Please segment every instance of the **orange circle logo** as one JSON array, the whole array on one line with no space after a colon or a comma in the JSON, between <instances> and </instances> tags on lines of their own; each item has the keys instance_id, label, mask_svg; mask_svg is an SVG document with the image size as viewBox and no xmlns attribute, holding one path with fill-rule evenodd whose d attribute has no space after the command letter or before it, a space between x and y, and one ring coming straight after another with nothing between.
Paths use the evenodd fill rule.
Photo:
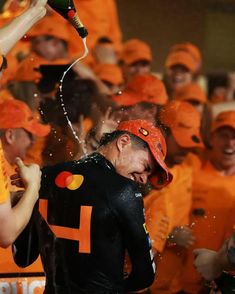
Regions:
<instances>
[{"instance_id":1,"label":"orange circle logo","mask_svg":"<svg viewBox=\"0 0 235 294\"><path fill-rule=\"evenodd\" d=\"M79 188L82 184L84 180L84 177L81 175L74 175L70 172L66 171L62 171L64 172L59 173L56 178L55 181L56 186L60 187L61 188L67 188L70 190L75 190Z\"/></svg>"}]
</instances>

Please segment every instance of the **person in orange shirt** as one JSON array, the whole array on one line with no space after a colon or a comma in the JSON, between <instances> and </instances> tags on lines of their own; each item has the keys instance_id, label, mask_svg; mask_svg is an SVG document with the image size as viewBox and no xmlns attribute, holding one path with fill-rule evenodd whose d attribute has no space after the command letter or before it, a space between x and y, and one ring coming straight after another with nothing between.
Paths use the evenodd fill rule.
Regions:
<instances>
[{"instance_id":1,"label":"person in orange shirt","mask_svg":"<svg viewBox=\"0 0 235 294\"><path fill-rule=\"evenodd\" d=\"M13 48L16 44L26 33L32 26L45 16L46 12L46 8L45 7L47 0L31 0L28 8L23 11L19 16L17 12L17 17L11 18L13 17L7 17L10 21L7 23L3 22L0 29L0 54L6 56L8 53L7 59L9 56L9 65L14 69L17 64L16 58L12 57L12 52L11 52ZM6 70L6 76L3 80L5 83L8 79L8 77L12 77L12 72L13 72L10 68Z\"/></svg>"},{"instance_id":2,"label":"person in orange shirt","mask_svg":"<svg viewBox=\"0 0 235 294\"><path fill-rule=\"evenodd\" d=\"M146 223L153 243L153 247L158 254L156 254L156 259L158 271L158 276L151 288L151 293L176 293L181 290L178 280L182 272L186 248L192 245L194 241L194 237L191 230L189 218L191 206L192 174L192 170L185 162L185 158L188 152L195 148L202 148L203 145L199 130L200 126L200 115L189 103L180 101L172 101L163 108L160 114L160 120L166 133L167 153L166 161L173 175L173 181L169 186L161 190L154 189L144 199L146 215ZM154 176L151 181L154 185Z\"/></svg>"},{"instance_id":3,"label":"person in orange shirt","mask_svg":"<svg viewBox=\"0 0 235 294\"><path fill-rule=\"evenodd\" d=\"M204 91L198 84L194 83L190 83L180 88L175 90L172 96L173 100L178 100L185 101L189 103L195 107L200 114L201 118L201 126L200 130L202 135L204 144L208 147L210 146L209 140L210 141L208 129L210 129L212 118L212 110L209 103L205 92Z\"/></svg>"},{"instance_id":4,"label":"person in orange shirt","mask_svg":"<svg viewBox=\"0 0 235 294\"><path fill-rule=\"evenodd\" d=\"M149 45L143 41L139 39L130 39L123 44L123 48L120 57L120 63L123 73L124 79L128 82L136 75L148 73L152 72L151 71L151 66L152 60L153 58L151 49Z\"/></svg>"},{"instance_id":5,"label":"person in orange shirt","mask_svg":"<svg viewBox=\"0 0 235 294\"><path fill-rule=\"evenodd\" d=\"M26 150L31 143L31 132L44 136L49 132L48 126L40 125L32 116L32 114L26 105L19 101L13 100L9 100L0 104L0 170L0 181L1 185L0 196L0 218L1 222L0 237L0 245L3 247L8 247L20 233L27 223L31 215L33 207L38 197L38 192L40 185L40 176L41 174L38 166L34 164L27 168L23 163L21 159L24 159ZM14 165L16 161L19 173L25 185L26 189L22 198L14 208L11 208L11 203L10 194L13 186L8 186L7 178L16 172L11 167L11 175L7 169L8 165ZM17 184L19 182L19 178L15 178L12 184Z\"/></svg>"},{"instance_id":6,"label":"person in orange shirt","mask_svg":"<svg viewBox=\"0 0 235 294\"><path fill-rule=\"evenodd\" d=\"M25 159L27 151L33 143L34 139L34 136L43 137L49 134L51 128L47 125L40 124L37 118L35 118L32 112L28 106L24 102L17 100L7 100L0 104L0 127L1 135L0 137L5 159L6 171L8 176L14 175L14 166L16 157L20 157L23 161Z\"/></svg>"},{"instance_id":7,"label":"person in orange shirt","mask_svg":"<svg viewBox=\"0 0 235 294\"><path fill-rule=\"evenodd\" d=\"M215 119L211 128L211 147L208 159L201 160L201 164L198 168L194 170L193 177L193 189L192 208L190 221L193 225L192 229L196 239L195 244L188 250L183 279L183 290L187 293L197 293L204 288L205 283L202 277L196 271L193 265L194 255L193 250L199 248L205 248L216 251L221 247L225 239L232 233L235 222L234 212L235 204L235 115L235 111L226 111L219 114Z\"/></svg>"},{"instance_id":8,"label":"person in orange shirt","mask_svg":"<svg viewBox=\"0 0 235 294\"><path fill-rule=\"evenodd\" d=\"M121 44L122 34L119 23L117 7L115 0L75 0L74 3L78 11L79 16L87 29L88 29L89 37L87 38L88 46L91 50L97 42L101 37L108 37L112 42L116 50L119 51L121 50ZM81 52L81 50L76 49L79 44L74 44L74 52Z\"/></svg>"},{"instance_id":9,"label":"person in orange shirt","mask_svg":"<svg viewBox=\"0 0 235 294\"><path fill-rule=\"evenodd\" d=\"M170 95L175 91L187 85L192 82L196 81L200 70L202 61L200 52L198 48L194 45L190 43L183 43L181 44L177 44L173 46L170 50L165 62L166 74L166 81L168 90Z\"/></svg>"},{"instance_id":10,"label":"person in orange shirt","mask_svg":"<svg viewBox=\"0 0 235 294\"><path fill-rule=\"evenodd\" d=\"M72 59L69 57L68 48L68 37L69 39L67 28L61 25L58 27L47 17L38 23L33 29L28 32L28 38L31 43L31 52L29 56L20 63L16 71L14 79L18 81L29 81L38 82L41 77L41 75L38 69L41 64L66 64L71 63Z\"/></svg>"}]
</instances>

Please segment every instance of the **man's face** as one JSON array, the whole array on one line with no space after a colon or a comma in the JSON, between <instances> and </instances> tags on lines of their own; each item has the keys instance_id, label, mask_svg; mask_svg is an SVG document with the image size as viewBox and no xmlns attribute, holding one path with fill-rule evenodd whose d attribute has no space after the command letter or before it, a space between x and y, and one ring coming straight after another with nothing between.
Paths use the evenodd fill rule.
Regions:
<instances>
[{"instance_id":1,"label":"man's face","mask_svg":"<svg viewBox=\"0 0 235 294\"><path fill-rule=\"evenodd\" d=\"M168 134L166 138L167 148L167 153L166 160L169 166L171 166L171 167L177 164L181 164L185 158L188 152L188 150L187 149L180 146L176 141L173 135L172 134Z\"/></svg>"},{"instance_id":2,"label":"man's face","mask_svg":"<svg viewBox=\"0 0 235 294\"><path fill-rule=\"evenodd\" d=\"M136 62L135 62L129 65L125 64L124 66L123 64L123 73L126 80L128 81L135 76L138 75L149 73L150 73L151 69L151 64L149 61L145 60L141 60Z\"/></svg>"},{"instance_id":3,"label":"man's face","mask_svg":"<svg viewBox=\"0 0 235 294\"><path fill-rule=\"evenodd\" d=\"M121 149L118 157L115 163L115 168L118 173L123 176L141 184L146 184L149 176L151 175L155 167L155 160L152 155L148 148L141 148L131 143L131 140L129 143L124 145Z\"/></svg>"},{"instance_id":4,"label":"man's face","mask_svg":"<svg viewBox=\"0 0 235 294\"><path fill-rule=\"evenodd\" d=\"M235 129L234 129L230 127L223 127L218 129L212 134L211 139L212 152L212 156L215 162L216 163L220 166L225 169L228 168L235 166Z\"/></svg>"},{"instance_id":5,"label":"man's face","mask_svg":"<svg viewBox=\"0 0 235 294\"><path fill-rule=\"evenodd\" d=\"M190 83L191 83L193 78L191 73L185 66L181 65L175 65L168 69L167 68L167 72L166 72L170 86L172 89L174 91L183 87Z\"/></svg>"},{"instance_id":6,"label":"man's face","mask_svg":"<svg viewBox=\"0 0 235 294\"><path fill-rule=\"evenodd\" d=\"M21 128L19 129L14 129L14 138L12 144L12 155L13 161L14 161L16 157L20 157L23 161L25 159L27 151L31 146L34 140L34 139L31 133L27 132L25 129Z\"/></svg>"},{"instance_id":7,"label":"man's face","mask_svg":"<svg viewBox=\"0 0 235 294\"><path fill-rule=\"evenodd\" d=\"M53 61L57 59L65 57L66 50L61 40L57 38L50 36L37 36L39 37L34 37L32 40L32 50L38 54L49 61Z\"/></svg>"},{"instance_id":8,"label":"man's face","mask_svg":"<svg viewBox=\"0 0 235 294\"><path fill-rule=\"evenodd\" d=\"M204 104L203 104L198 101L194 99L188 99L186 102L190 103L199 113L201 117L202 116L204 109Z\"/></svg>"}]
</instances>

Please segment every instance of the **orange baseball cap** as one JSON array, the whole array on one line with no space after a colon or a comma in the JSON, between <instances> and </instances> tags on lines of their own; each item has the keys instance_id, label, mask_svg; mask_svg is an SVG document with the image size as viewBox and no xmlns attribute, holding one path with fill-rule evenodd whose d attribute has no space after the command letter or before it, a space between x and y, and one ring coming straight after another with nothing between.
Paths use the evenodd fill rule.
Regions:
<instances>
[{"instance_id":1,"label":"orange baseball cap","mask_svg":"<svg viewBox=\"0 0 235 294\"><path fill-rule=\"evenodd\" d=\"M235 111L231 111L233 110L229 111L226 111L222 112L219 114L218 115L213 122L212 125L211 131L213 132L222 127L230 127L234 129L235 129Z\"/></svg>"},{"instance_id":2,"label":"orange baseball cap","mask_svg":"<svg viewBox=\"0 0 235 294\"><path fill-rule=\"evenodd\" d=\"M156 77L150 74L145 74L141 75L136 75L127 85L126 89L123 91L121 95L116 95L112 98L120 105L129 106L143 101L157 104L162 105L166 104L168 100L168 97L164 83Z\"/></svg>"},{"instance_id":3,"label":"orange baseball cap","mask_svg":"<svg viewBox=\"0 0 235 294\"><path fill-rule=\"evenodd\" d=\"M207 98L205 93L199 85L195 83L191 83L187 85L176 91L175 92L173 95L173 99L176 100L181 100L190 101L188 100L198 101L198 102L203 104L207 103Z\"/></svg>"},{"instance_id":4,"label":"orange baseball cap","mask_svg":"<svg viewBox=\"0 0 235 294\"><path fill-rule=\"evenodd\" d=\"M150 62L152 61L152 54L151 49L149 45L143 41L138 39L131 39L124 43L123 48L122 54L120 59L124 61L124 63L128 64L129 65L135 62L142 60L146 60Z\"/></svg>"},{"instance_id":5,"label":"orange baseball cap","mask_svg":"<svg viewBox=\"0 0 235 294\"><path fill-rule=\"evenodd\" d=\"M177 143L181 146L187 148L198 147L203 148L204 146L200 133L200 115L198 111L190 104L186 102L180 101L171 101L163 108L160 114L160 119L163 124L170 128L173 135Z\"/></svg>"},{"instance_id":6,"label":"orange baseball cap","mask_svg":"<svg viewBox=\"0 0 235 294\"><path fill-rule=\"evenodd\" d=\"M106 81L113 85L117 85L117 86L123 83L124 82L122 72L119 66L118 66L114 64L98 64L95 68L95 70L94 70L99 79L102 80Z\"/></svg>"},{"instance_id":7,"label":"orange baseball cap","mask_svg":"<svg viewBox=\"0 0 235 294\"><path fill-rule=\"evenodd\" d=\"M14 99L16 100L7 100L0 104L0 129L17 128L23 128L34 135L38 136L39 137L43 137L49 134L50 130L50 126L41 124L34 115L29 107L24 102Z\"/></svg>"},{"instance_id":8,"label":"orange baseball cap","mask_svg":"<svg viewBox=\"0 0 235 294\"><path fill-rule=\"evenodd\" d=\"M173 46L170 50L170 52L177 51L185 51L191 54L193 57L197 62L198 66L198 71L201 67L202 63L202 58L201 53L198 47L193 44L189 42L185 42L183 43L177 44Z\"/></svg>"},{"instance_id":9,"label":"orange baseball cap","mask_svg":"<svg viewBox=\"0 0 235 294\"><path fill-rule=\"evenodd\" d=\"M170 68L173 66L178 65L182 65L186 67L190 72L195 73L197 72L198 68L198 64L194 57L188 52L186 51L172 51L174 52L170 52L166 59L165 66L166 68Z\"/></svg>"},{"instance_id":10,"label":"orange baseball cap","mask_svg":"<svg viewBox=\"0 0 235 294\"><path fill-rule=\"evenodd\" d=\"M27 34L28 39L30 40L31 38L40 36L45 35L56 37L56 38L61 39L67 42L69 42L69 33L67 28L65 24L60 22L55 18L46 16L45 18L44 18L31 29Z\"/></svg>"},{"instance_id":11,"label":"orange baseball cap","mask_svg":"<svg viewBox=\"0 0 235 294\"><path fill-rule=\"evenodd\" d=\"M157 177L155 184L155 186L162 187L167 185L171 182L173 177L165 163L166 149L166 143L164 138L159 128L155 127L152 123L145 120L138 119L136 120L123 121L118 125L117 130L122 131L126 131L138 137L147 143L151 152L157 163L160 168L156 173Z\"/></svg>"}]
</instances>

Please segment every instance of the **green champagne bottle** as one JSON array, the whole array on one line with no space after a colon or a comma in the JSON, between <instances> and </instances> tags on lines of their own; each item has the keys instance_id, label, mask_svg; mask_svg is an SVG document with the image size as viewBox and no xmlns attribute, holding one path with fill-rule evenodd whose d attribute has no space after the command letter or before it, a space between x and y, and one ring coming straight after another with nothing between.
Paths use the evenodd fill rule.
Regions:
<instances>
[{"instance_id":1,"label":"green champagne bottle","mask_svg":"<svg viewBox=\"0 0 235 294\"><path fill-rule=\"evenodd\" d=\"M78 16L73 0L48 0L48 2L49 6L66 19L70 22L77 31L79 34L81 38L85 38L88 34L88 32L87 30L82 23Z\"/></svg>"}]
</instances>

